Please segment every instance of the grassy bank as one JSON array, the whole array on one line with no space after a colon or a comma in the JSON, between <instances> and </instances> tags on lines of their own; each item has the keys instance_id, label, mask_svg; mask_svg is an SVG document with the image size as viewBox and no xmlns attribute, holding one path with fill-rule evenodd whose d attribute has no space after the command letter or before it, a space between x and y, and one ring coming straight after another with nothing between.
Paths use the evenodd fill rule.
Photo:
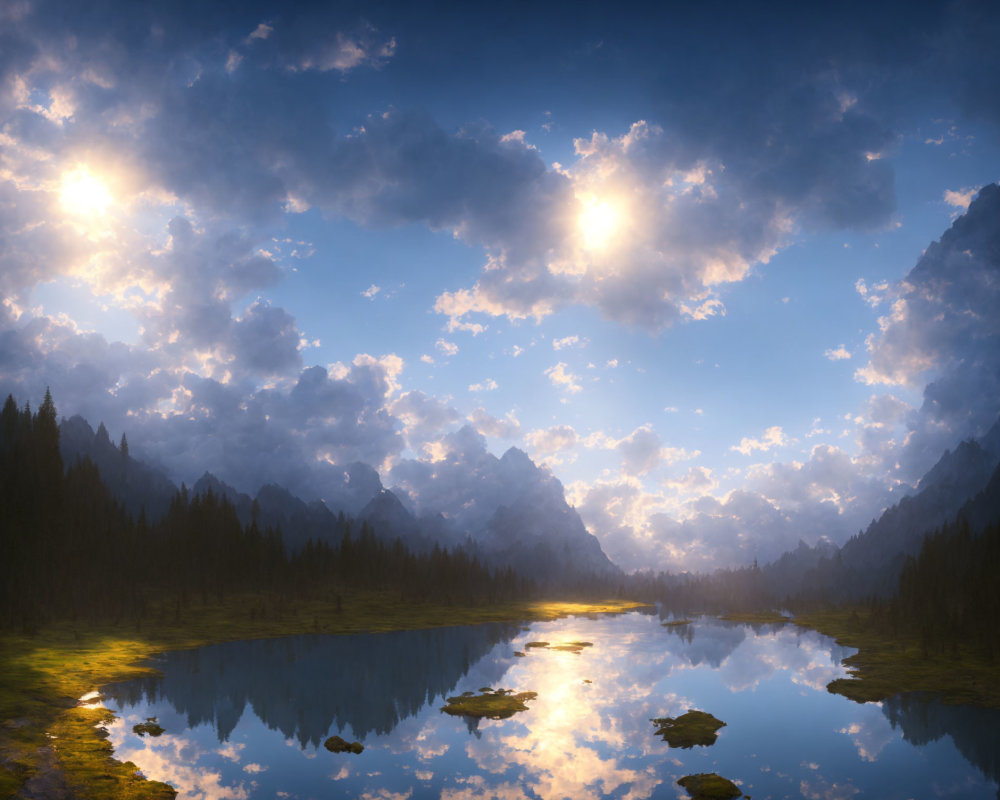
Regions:
<instances>
[{"instance_id":1,"label":"grassy bank","mask_svg":"<svg viewBox=\"0 0 1000 800\"><path fill-rule=\"evenodd\" d=\"M877 701L904 692L928 692L940 694L943 702L1000 709L1000 662L990 662L968 648L960 646L952 653L924 652L917 637L890 638L868 626L868 611L859 609L838 609L797 616L793 622L832 637L841 645L857 648L859 652L844 661L852 676L829 683L828 690L859 702Z\"/></svg>"},{"instance_id":2,"label":"grassy bank","mask_svg":"<svg viewBox=\"0 0 1000 800\"><path fill-rule=\"evenodd\" d=\"M100 734L99 723L110 719L110 711L77 706L78 698L105 683L152 673L142 662L160 651L187 648L225 641L310 633L349 634L504 621L545 621L576 614L620 613L643 605L622 600L593 603L547 601L473 607L402 603L390 595L371 593L343 597L339 611L333 602L288 602L276 597L234 596L219 604L178 604L176 599L164 600L140 622L126 624L63 622L48 626L35 636L0 634L0 798L11 798L26 788L36 796L55 797L66 796L100 800L116 798L172 798L170 786L144 780L134 765L113 760L111 747Z\"/></svg>"}]
</instances>

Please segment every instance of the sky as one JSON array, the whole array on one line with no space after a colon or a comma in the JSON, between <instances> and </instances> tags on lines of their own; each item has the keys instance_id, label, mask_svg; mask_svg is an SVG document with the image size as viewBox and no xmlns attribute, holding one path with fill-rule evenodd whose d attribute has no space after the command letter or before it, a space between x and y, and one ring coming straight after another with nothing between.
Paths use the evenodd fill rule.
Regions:
<instances>
[{"instance_id":1,"label":"sky","mask_svg":"<svg viewBox=\"0 0 1000 800\"><path fill-rule=\"evenodd\" d=\"M36 405L49 385L61 416L81 415L129 439L131 452L190 484L207 469L244 492L274 481L309 499L332 497L356 461L371 465L415 513L488 514L499 504L498 457L514 446L551 473L610 558L626 569L702 570L769 560L800 542L844 541L914 486L945 449L988 430L1000 411L1000 196L990 188L1000 177L1000 9L993 3L679 4L577 3L87 3L0 0L0 391Z\"/></svg>"}]
</instances>

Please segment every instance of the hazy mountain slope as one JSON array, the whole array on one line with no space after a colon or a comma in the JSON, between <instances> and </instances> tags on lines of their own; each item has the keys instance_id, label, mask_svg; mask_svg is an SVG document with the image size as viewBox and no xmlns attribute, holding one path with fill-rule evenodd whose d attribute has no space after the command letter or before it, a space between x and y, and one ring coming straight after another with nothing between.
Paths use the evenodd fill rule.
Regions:
<instances>
[{"instance_id":1,"label":"hazy mountain slope","mask_svg":"<svg viewBox=\"0 0 1000 800\"><path fill-rule=\"evenodd\" d=\"M993 428L981 441L961 442L953 451L947 451L921 480L916 494L904 498L896 505L888 509L863 532L844 544L840 553L846 567L862 570L871 570L895 560L901 554L914 555L920 548L924 535L930 530L954 518L963 505L985 487L1000 460L998 455L986 448L992 447L998 425Z\"/></svg>"},{"instance_id":2,"label":"hazy mountain slope","mask_svg":"<svg viewBox=\"0 0 1000 800\"><path fill-rule=\"evenodd\" d=\"M164 473L122 452L110 439L102 422L96 433L88 422L79 415L63 420L60 426L60 453L65 465L70 465L80 458L86 456L97 466L103 481L117 500L136 518L143 509L149 520L158 519L164 515L177 488Z\"/></svg>"},{"instance_id":3,"label":"hazy mountain slope","mask_svg":"<svg viewBox=\"0 0 1000 800\"><path fill-rule=\"evenodd\" d=\"M497 463L490 490L477 494L467 487L464 501L477 505L483 513L460 524L441 513L425 512L416 518L395 493L384 488L375 469L359 462L344 468L344 483L331 488L330 499L308 503L275 483L261 486L255 496L240 491L207 471L187 490L191 496L210 491L232 503L242 524L250 524L256 500L257 523L262 527L280 527L287 547L298 551L310 538L339 541L346 522L355 521L354 533L366 521L381 539L402 539L411 550L428 550L436 543L447 547L464 546L489 563L512 566L535 579L570 579L590 574L613 575L620 572L605 555L597 539L588 533L577 513L566 502L561 483L547 471L538 468L524 452L512 447ZM101 425L96 433L82 417L72 417L61 425L61 452L67 464L84 455L92 459L113 495L135 516L143 508L150 520L160 519L179 488L161 472L121 452Z\"/></svg>"}]
</instances>

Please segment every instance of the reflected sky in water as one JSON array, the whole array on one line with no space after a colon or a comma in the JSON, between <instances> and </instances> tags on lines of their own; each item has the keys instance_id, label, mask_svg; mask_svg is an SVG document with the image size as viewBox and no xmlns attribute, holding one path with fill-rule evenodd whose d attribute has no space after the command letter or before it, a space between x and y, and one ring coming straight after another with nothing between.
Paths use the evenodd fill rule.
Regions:
<instances>
[{"instance_id":1,"label":"reflected sky in water","mask_svg":"<svg viewBox=\"0 0 1000 800\"><path fill-rule=\"evenodd\" d=\"M823 636L791 626L750 626L706 620L678 628L665 628L656 615L633 613L617 617L573 618L525 627L494 625L345 637L308 637L227 644L164 655L157 664L164 677L106 686L107 706L119 714L109 733L118 758L135 762L147 776L173 783L182 799L359 797L368 800L448 799L686 798L675 780L690 773L718 771L755 798L995 798L1000 717L997 712L943 707L928 698L912 697L863 706L825 692L827 682L844 674L840 661L848 652ZM489 686L538 692L528 711L502 721L473 721L441 714L444 697ZM708 711L727 723L714 746L675 750L653 734L652 717L679 715L691 707ZM366 745L361 755L329 753L321 743L334 733ZM579 653L525 647L536 640L593 642ZM167 731L158 738L136 736L131 726L153 716Z\"/></svg>"}]
</instances>

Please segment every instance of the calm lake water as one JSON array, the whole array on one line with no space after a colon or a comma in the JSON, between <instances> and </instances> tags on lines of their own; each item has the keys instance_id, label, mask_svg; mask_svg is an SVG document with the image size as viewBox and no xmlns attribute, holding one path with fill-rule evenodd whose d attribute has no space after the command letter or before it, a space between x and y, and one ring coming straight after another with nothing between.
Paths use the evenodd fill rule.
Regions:
<instances>
[{"instance_id":1,"label":"calm lake water","mask_svg":"<svg viewBox=\"0 0 1000 800\"><path fill-rule=\"evenodd\" d=\"M687 798L675 780L691 773L719 772L755 798L995 798L1000 767L1000 713L941 704L915 695L863 706L826 692L825 684L844 673L839 661L850 652L826 637L791 626L749 626L704 619L683 628L665 628L657 615L634 613L614 617L574 618L528 626L490 625L343 637L315 636L231 643L166 654L155 663L163 677L105 686L106 705L119 715L109 732L118 758L135 762L147 776L172 783L182 798L361 798L365 800L574 798ZM529 710L506 720L474 722L440 713L444 697L489 686L538 692ZM692 708L708 711L727 723L714 746L674 750L654 735L653 717L676 716ZM328 753L322 742L334 733L366 745L361 755ZM579 654L525 647L536 640L593 642ZM155 716L167 732L156 738L137 736L131 726Z\"/></svg>"}]
</instances>

